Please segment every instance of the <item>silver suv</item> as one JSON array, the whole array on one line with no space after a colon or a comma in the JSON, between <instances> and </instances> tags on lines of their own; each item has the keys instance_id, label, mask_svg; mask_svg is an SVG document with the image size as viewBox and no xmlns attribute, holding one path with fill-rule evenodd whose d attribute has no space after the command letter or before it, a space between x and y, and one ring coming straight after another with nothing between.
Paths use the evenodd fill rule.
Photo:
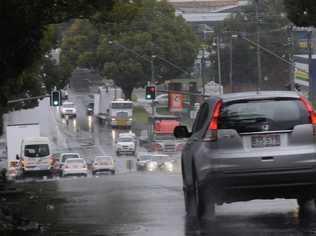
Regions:
<instances>
[{"instance_id":1,"label":"silver suv","mask_svg":"<svg viewBox=\"0 0 316 236\"><path fill-rule=\"evenodd\" d=\"M219 204L256 199L296 198L300 207L314 199L316 192L316 116L310 103L302 96L294 92L274 91L265 91L263 92L250 92L230 94L226 94L221 97L212 97L201 106L193 126L192 132L188 132L187 128L183 126L176 127L174 133L177 138L189 138L182 153L182 167L185 202L187 214L201 217L206 216L214 216L214 204Z\"/></svg>"}]
</instances>

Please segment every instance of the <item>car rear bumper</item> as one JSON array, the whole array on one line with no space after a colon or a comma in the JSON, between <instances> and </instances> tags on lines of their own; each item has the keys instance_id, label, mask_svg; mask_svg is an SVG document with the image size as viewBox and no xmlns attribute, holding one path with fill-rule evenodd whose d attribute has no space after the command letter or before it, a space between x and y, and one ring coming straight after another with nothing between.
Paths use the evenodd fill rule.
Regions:
<instances>
[{"instance_id":1,"label":"car rear bumper","mask_svg":"<svg viewBox=\"0 0 316 236\"><path fill-rule=\"evenodd\" d=\"M260 199L283 198L298 198L304 196L310 196L316 194L316 168L302 168L298 169L281 169L273 171L269 170L234 172L211 173L201 183L201 185L210 186L216 193L222 201L226 202L242 200Z\"/></svg>"},{"instance_id":2,"label":"car rear bumper","mask_svg":"<svg viewBox=\"0 0 316 236\"><path fill-rule=\"evenodd\" d=\"M86 169L79 169L75 170L63 170L62 176L63 174L63 176L70 175L79 175L83 174L86 175L88 174L88 170Z\"/></svg>"},{"instance_id":3,"label":"car rear bumper","mask_svg":"<svg viewBox=\"0 0 316 236\"><path fill-rule=\"evenodd\" d=\"M37 165L35 166L24 166L23 168L24 172L34 172L45 171L49 171L53 168L49 165Z\"/></svg>"}]
</instances>

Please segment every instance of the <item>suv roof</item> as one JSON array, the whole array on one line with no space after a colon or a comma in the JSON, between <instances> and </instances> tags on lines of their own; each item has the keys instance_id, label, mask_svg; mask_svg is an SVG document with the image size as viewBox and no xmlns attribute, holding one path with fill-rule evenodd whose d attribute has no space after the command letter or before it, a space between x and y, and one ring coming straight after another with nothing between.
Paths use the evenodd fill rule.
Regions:
<instances>
[{"instance_id":1,"label":"suv roof","mask_svg":"<svg viewBox=\"0 0 316 236\"><path fill-rule=\"evenodd\" d=\"M292 91L258 91L260 92L252 91L254 92L249 92L231 93L225 94L221 96L220 96L223 100L225 102L233 101L237 100L250 99L257 99L274 98L278 97L283 98L299 98L300 95L296 92Z\"/></svg>"}]
</instances>

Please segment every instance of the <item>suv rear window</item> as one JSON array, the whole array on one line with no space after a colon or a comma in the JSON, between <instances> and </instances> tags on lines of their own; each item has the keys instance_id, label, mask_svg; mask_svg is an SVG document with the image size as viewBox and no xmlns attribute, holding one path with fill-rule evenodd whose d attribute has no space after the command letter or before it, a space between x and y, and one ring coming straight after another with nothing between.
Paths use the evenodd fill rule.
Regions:
<instances>
[{"instance_id":1,"label":"suv rear window","mask_svg":"<svg viewBox=\"0 0 316 236\"><path fill-rule=\"evenodd\" d=\"M218 125L220 129L235 129L238 133L253 132L288 130L292 130L296 125L303 124L310 124L309 114L301 100L295 99L278 99L274 100L241 101L225 104L222 110Z\"/></svg>"}]
</instances>

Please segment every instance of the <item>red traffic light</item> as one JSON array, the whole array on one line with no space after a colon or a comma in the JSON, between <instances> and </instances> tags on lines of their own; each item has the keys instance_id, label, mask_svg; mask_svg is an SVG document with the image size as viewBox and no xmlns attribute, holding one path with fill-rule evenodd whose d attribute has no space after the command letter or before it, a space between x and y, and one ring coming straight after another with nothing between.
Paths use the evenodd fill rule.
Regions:
<instances>
[{"instance_id":1,"label":"red traffic light","mask_svg":"<svg viewBox=\"0 0 316 236\"><path fill-rule=\"evenodd\" d=\"M155 99L156 95L156 90L155 86L150 86L146 87L146 96L145 98L149 100L151 100Z\"/></svg>"}]
</instances>

